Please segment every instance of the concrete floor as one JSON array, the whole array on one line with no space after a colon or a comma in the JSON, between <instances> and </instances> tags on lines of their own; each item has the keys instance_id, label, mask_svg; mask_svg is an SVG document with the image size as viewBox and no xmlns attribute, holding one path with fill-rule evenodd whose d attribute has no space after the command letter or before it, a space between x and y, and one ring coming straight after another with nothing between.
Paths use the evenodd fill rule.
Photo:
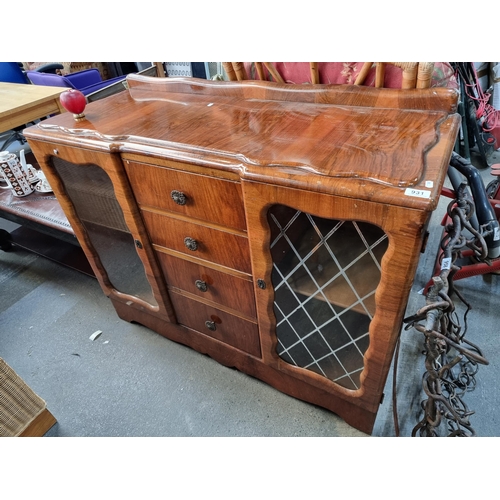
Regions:
<instances>
[{"instance_id":1,"label":"concrete floor","mask_svg":"<svg viewBox=\"0 0 500 500\"><path fill-rule=\"evenodd\" d=\"M9 252L0 252L0 355L46 403L58 422L46 435L51 436L273 436L361 437L366 435L347 425L333 413L287 396L259 381L235 370L220 365L208 357L166 339L142 326L125 322L118 318L109 300L105 298L96 280L31 253L16 248ZM498 410L500 406L500 342L498 325L500 318L498 303L500 283L497 275L471 277L457 283L457 287L470 303L467 338L479 345L490 364L479 368L476 389L464 397L467 404L475 413L469 420L479 436L500 436ZM397 404L401 436L409 436L419 419L420 402L423 398L421 379L424 372L423 337L417 330L403 331L397 382ZM422 255L406 314L412 314L425 304L425 298L417 293L430 278L441 234L440 221L448 200L442 198L439 209L433 214L426 253ZM395 436L392 407L392 374L391 370L375 426L373 436ZM0 228L13 229L15 225L0 218ZM97 330L104 332L94 341L88 339ZM482 170L482 175L489 181L489 170ZM456 300L457 311L464 309Z\"/></svg>"}]
</instances>

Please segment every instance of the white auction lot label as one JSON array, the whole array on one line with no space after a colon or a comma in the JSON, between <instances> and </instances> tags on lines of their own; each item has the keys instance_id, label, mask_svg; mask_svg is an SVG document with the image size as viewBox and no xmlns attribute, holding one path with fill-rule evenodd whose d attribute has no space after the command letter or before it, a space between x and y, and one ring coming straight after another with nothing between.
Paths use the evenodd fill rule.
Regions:
<instances>
[{"instance_id":1,"label":"white auction lot label","mask_svg":"<svg viewBox=\"0 0 500 500\"><path fill-rule=\"evenodd\" d=\"M411 188L407 188L405 191L405 195L410 196L422 198L430 198L431 191L424 190Z\"/></svg>"}]
</instances>

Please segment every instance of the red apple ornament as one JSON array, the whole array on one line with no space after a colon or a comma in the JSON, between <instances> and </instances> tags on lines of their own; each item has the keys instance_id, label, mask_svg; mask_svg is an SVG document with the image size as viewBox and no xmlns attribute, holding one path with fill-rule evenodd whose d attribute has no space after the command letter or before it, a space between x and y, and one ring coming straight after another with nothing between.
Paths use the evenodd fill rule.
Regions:
<instances>
[{"instance_id":1,"label":"red apple ornament","mask_svg":"<svg viewBox=\"0 0 500 500\"><path fill-rule=\"evenodd\" d=\"M82 92L78 90L74 89L70 89L65 91L60 94L60 101L63 107L69 112L73 113L75 120L82 120L85 116L83 112L87 103L86 99Z\"/></svg>"}]
</instances>

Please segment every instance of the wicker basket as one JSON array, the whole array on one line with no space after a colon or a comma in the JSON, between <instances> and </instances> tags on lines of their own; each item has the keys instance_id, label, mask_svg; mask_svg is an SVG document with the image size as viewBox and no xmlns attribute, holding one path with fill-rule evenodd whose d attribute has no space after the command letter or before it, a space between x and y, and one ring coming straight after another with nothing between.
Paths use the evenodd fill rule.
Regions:
<instances>
[{"instance_id":1,"label":"wicker basket","mask_svg":"<svg viewBox=\"0 0 500 500\"><path fill-rule=\"evenodd\" d=\"M46 408L46 404L14 371L4 360L0 358L0 437L33 436L41 436L56 423L54 418Z\"/></svg>"}]
</instances>

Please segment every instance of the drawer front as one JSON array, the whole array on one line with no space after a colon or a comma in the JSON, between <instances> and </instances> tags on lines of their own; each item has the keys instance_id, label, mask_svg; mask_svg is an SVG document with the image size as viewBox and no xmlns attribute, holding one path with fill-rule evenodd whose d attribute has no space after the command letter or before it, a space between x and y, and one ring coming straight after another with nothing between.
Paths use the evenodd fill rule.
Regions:
<instances>
[{"instance_id":1,"label":"drawer front","mask_svg":"<svg viewBox=\"0 0 500 500\"><path fill-rule=\"evenodd\" d=\"M256 324L232 315L191 299L185 297L174 292L170 292L170 297L176 313L178 323L223 342L257 357L261 356L258 328Z\"/></svg>"},{"instance_id":2,"label":"drawer front","mask_svg":"<svg viewBox=\"0 0 500 500\"><path fill-rule=\"evenodd\" d=\"M240 183L183 172L167 168L126 161L125 163L128 176L133 188L136 199L140 205L154 207L165 210L177 212L186 216L209 221L224 226L242 230L246 230L245 214Z\"/></svg>"},{"instance_id":3,"label":"drawer front","mask_svg":"<svg viewBox=\"0 0 500 500\"><path fill-rule=\"evenodd\" d=\"M153 243L168 248L181 252L189 256L202 259L250 274L251 270L248 239L244 236L229 233L201 225L146 211L142 211L143 218L149 234ZM192 249L195 245L197 249L190 250L186 245L187 238L194 242Z\"/></svg>"},{"instance_id":4,"label":"drawer front","mask_svg":"<svg viewBox=\"0 0 500 500\"><path fill-rule=\"evenodd\" d=\"M178 288L190 293L238 311L247 316L256 318L256 308L252 281L247 280L178 258L166 254L161 252L157 252L158 259L165 275L168 285Z\"/></svg>"}]
</instances>

